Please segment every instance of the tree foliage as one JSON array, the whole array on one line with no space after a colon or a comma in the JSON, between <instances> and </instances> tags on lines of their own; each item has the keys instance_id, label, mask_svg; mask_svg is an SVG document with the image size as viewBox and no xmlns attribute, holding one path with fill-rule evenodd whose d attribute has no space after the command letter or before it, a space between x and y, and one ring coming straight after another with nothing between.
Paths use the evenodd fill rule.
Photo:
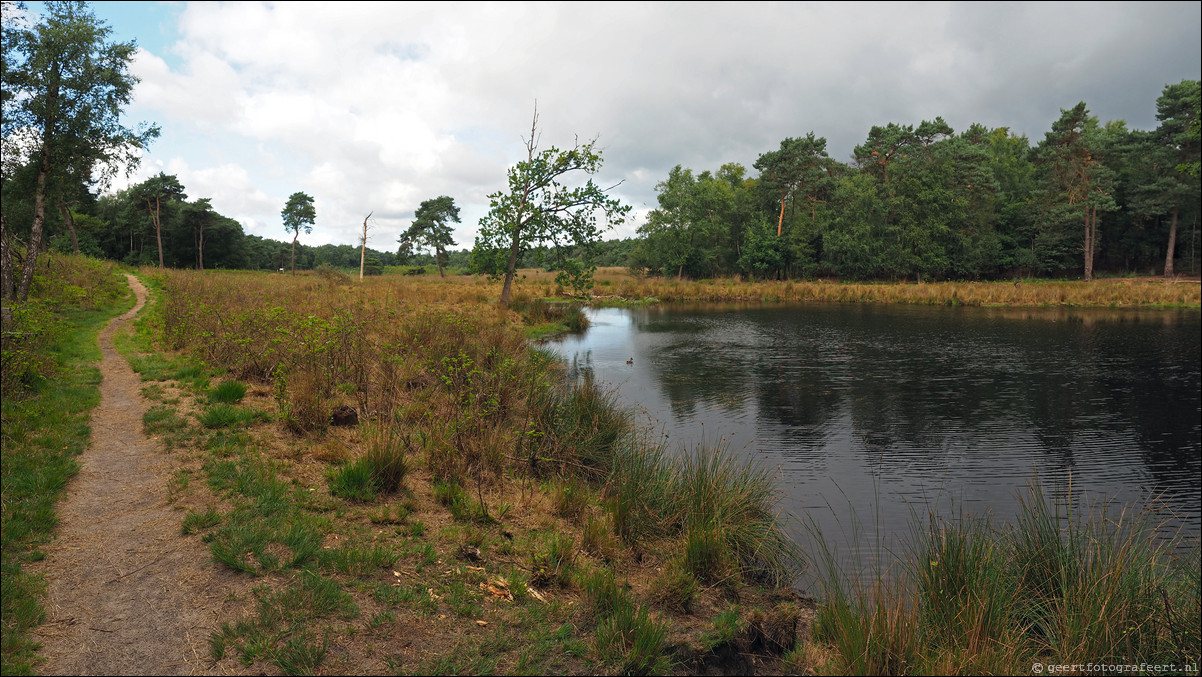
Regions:
<instances>
[{"instance_id":1,"label":"tree foliage","mask_svg":"<svg viewBox=\"0 0 1202 677\"><path fill-rule=\"evenodd\" d=\"M1196 273L1200 189L1191 169L1198 161L1198 80L1168 86L1156 103L1159 126L1155 131L1130 131L1122 121L1100 124L1083 103L1063 111L1038 146L1004 127L993 129L975 123L958 134L940 117L914 125L892 122L872 127L847 165L826 157L825 140L813 134L783 140L778 149L761 154L755 165L760 175L729 181L677 165L658 186L658 207L649 212L628 261L633 272L697 278L736 274L760 278L803 277L827 274L849 279L993 279L1008 276L1079 274L1090 280L1098 266L1115 273L1160 268L1172 276L1182 241L1189 243L1188 260Z\"/></svg>"},{"instance_id":2,"label":"tree foliage","mask_svg":"<svg viewBox=\"0 0 1202 677\"><path fill-rule=\"evenodd\" d=\"M282 218L286 231L293 234L291 272L295 276L296 262L296 245L299 235L302 231L307 234L311 233L315 221L316 215L313 198L303 192L295 192L289 198L281 213Z\"/></svg>"},{"instance_id":3,"label":"tree foliage","mask_svg":"<svg viewBox=\"0 0 1202 677\"><path fill-rule=\"evenodd\" d=\"M132 192L138 202L144 203L146 212L150 219L155 234L158 253L158 264L160 268L164 268L163 245L163 209L177 210L186 198L183 186L175 175L166 175L161 172L156 176L151 178L134 187Z\"/></svg>"},{"instance_id":4,"label":"tree foliage","mask_svg":"<svg viewBox=\"0 0 1202 677\"><path fill-rule=\"evenodd\" d=\"M504 275L500 304L508 306L516 266L520 257L536 246L562 247L569 246L586 247L599 240L602 230L621 222L630 209L595 184L591 177L601 169L602 157L593 140L583 144L578 142L570 149L564 151L554 147L538 151L538 115L536 109L532 123L530 137L525 140L528 158L508 170L508 189L490 195L490 211L480 223L473 254L473 265L478 272ZM564 183L579 172L590 177L584 185L570 187ZM605 220L599 223L598 214Z\"/></svg>"},{"instance_id":5,"label":"tree foliage","mask_svg":"<svg viewBox=\"0 0 1202 677\"><path fill-rule=\"evenodd\" d=\"M109 42L111 30L95 17L84 2L45 2L45 13L34 26L22 25L17 8L6 4L3 25L3 96L2 135L5 182L17 168L32 162L36 167L31 226L24 269L18 286L11 290L12 270L6 221L4 237L5 297L26 300L38 252L43 247L47 193L68 182L68 175L103 187L120 167L131 169L137 164L138 152L158 135L158 127L144 125L135 130L127 128L120 119L138 79L128 72L135 48L134 43Z\"/></svg>"},{"instance_id":6,"label":"tree foliage","mask_svg":"<svg viewBox=\"0 0 1202 677\"><path fill-rule=\"evenodd\" d=\"M415 217L410 227L398 240L400 244L398 254L405 257L409 256L415 248L420 249L427 248L433 251L436 263L439 269L440 276L445 277L445 268L447 261L447 248L455 246L451 223L460 223L459 209L454 203L453 198L446 196L423 201L415 213Z\"/></svg>"}]
</instances>

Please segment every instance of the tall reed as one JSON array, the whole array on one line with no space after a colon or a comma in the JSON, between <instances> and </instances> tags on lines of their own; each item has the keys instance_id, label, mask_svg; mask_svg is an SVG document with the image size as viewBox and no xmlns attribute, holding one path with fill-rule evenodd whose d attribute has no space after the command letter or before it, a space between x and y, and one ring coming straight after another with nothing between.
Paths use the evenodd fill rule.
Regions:
<instances>
[{"instance_id":1,"label":"tall reed","mask_svg":"<svg viewBox=\"0 0 1202 677\"><path fill-rule=\"evenodd\" d=\"M846 576L827 551L822 558L824 598L816 622L816 639L830 648L833 656L826 669L843 674L939 674L1028 672L1032 664L1180 664L1199 654L1199 614L1198 559L1179 558L1180 543L1162 543L1150 521L1139 515L1076 514L1046 498L1037 484L1021 497L1021 512L1014 524L996 527L986 518L930 519L915 529L898 568L874 581Z\"/></svg>"}]
</instances>

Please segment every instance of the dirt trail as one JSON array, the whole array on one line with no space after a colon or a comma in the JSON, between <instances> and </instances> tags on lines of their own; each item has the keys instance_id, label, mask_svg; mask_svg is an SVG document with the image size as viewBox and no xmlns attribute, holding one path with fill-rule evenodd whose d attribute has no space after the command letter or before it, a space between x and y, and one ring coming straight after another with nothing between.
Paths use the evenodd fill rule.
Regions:
<instances>
[{"instance_id":1,"label":"dirt trail","mask_svg":"<svg viewBox=\"0 0 1202 677\"><path fill-rule=\"evenodd\" d=\"M147 291L135 277L128 277L137 299L135 308L110 322L98 335L104 359L99 366L103 377L99 407L93 412L91 443L80 459L81 467L58 506L60 522L56 540L45 548L47 556L40 569L48 581L47 622L35 631L45 663L36 668L41 674L107 675L132 674L155 675L213 674L220 671L209 656L208 636L218 626L217 613L228 590L207 549L197 539L180 537L182 514L167 502L168 464L157 444L142 435L142 417L148 406L140 393L140 379L112 346L115 329L130 321L145 303Z\"/></svg>"}]
</instances>

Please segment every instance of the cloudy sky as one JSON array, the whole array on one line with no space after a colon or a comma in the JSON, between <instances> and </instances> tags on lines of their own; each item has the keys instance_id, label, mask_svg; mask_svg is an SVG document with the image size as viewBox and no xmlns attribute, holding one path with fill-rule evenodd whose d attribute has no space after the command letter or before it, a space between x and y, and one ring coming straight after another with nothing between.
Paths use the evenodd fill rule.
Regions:
<instances>
[{"instance_id":1,"label":"cloudy sky","mask_svg":"<svg viewBox=\"0 0 1202 677\"><path fill-rule=\"evenodd\" d=\"M747 168L784 138L813 132L827 139L830 155L845 161L873 126L943 117L957 132L976 122L1041 139L1061 110L1084 100L1102 121L1124 119L1132 129L1155 128L1155 101L1167 84L1200 77L1202 70L1202 3L633 3L201 2L99 2L93 7L121 41L136 39L140 49L131 70L140 78L128 122L153 121L163 129L133 180L162 171L179 176L191 199L209 197L218 211L240 221L248 233L287 241L279 213L291 192L302 191L314 196L318 219L308 244L354 244L367 212L374 212L369 247L391 251L422 200L449 194L463 210L457 244L470 248L489 194L505 188L506 168L521 160L536 100L543 148L597 137L606 161L598 181L634 207L633 218L608 237L629 237L655 202L655 187L677 163L698 172L736 161Z\"/></svg>"}]
</instances>

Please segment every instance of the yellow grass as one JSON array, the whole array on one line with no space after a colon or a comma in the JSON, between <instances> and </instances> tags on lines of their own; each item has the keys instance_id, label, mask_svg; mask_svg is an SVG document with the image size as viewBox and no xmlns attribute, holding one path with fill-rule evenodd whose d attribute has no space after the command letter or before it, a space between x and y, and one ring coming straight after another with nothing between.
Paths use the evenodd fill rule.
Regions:
<instances>
[{"instance_id":1,"label":"yellow grass","mask_svg":"<svg viewBox=\"0 0 1202 677\"><path fill-rule=\"evenodd\" d=\"M843 283L834 281L745 281L735 278L693 281L658 278L635 278L619 268L600 269L596 276L597 285L593 290L594 298L603 301L654 299L662 302L695 301L812 302L889 303L985 306L1062 306L1130 308L1135 307L1202 308L1202 287L1197 280L1173 280L1121 278L1097 280L1092 282L1070 281L937 282L931 283ZM532 275L528 281L541 279Z\"/></svg>"}]
</instances>

